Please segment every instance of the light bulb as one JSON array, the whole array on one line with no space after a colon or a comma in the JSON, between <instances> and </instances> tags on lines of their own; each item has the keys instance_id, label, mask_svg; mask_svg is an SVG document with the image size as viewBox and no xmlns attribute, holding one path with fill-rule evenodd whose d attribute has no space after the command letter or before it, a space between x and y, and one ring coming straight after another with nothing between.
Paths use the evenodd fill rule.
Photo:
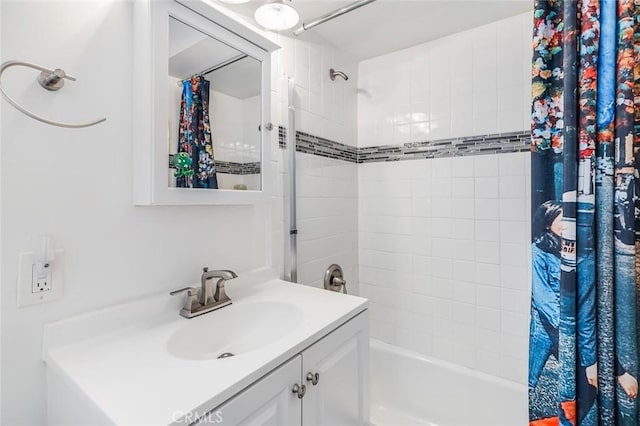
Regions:
<instances>
[{"instance_id":1,"label":"light bulb","mask_svg":"<svg viewBox=\"0 0 640 426\"><path fill-rule=\"evenodd\" d=\"M280 31L292 28L298 23L299 19L298 12L291 6L284 4L283 0L275 0L259 7L256 11L254 16L258 24L269 30Z\"/></svg>"}]
</instances>

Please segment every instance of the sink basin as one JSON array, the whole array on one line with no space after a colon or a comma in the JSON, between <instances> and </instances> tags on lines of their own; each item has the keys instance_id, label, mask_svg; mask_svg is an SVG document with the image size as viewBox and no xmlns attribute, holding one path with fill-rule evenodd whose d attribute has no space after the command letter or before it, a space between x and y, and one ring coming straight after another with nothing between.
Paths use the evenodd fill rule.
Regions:
<instances>
[{"instance_id":1,"label":"sink basin","mask_svg":"<svg viewBox=\"0 0 640 426\"><path fill-rule=\"evenodd\" d=\"M189 320L187 324L181 327L172 334L168 341L167 347L170 354L178 358L193 360L200 360L223 359L230 356L239 356L262 348L275 342L291 333L302 318L303 312L296 306L290 303L273 301L263 301L240 304L234 304Z\"/></svg>"}]
</instances>

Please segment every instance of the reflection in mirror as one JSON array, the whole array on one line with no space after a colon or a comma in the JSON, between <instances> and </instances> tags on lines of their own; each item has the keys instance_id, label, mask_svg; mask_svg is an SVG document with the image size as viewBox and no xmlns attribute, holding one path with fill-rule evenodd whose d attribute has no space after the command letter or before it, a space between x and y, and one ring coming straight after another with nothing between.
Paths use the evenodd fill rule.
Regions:
<instances>
[{"instance_id":1,"label":"reflection in mirror","mask_svg":"<svg viewBox=\"0 0 640 426\"><path fill-rule=\"evenodd\" d=\"M169 114L168 123L169 187L236 190L261 190L261 136L259 128L261 121L261 62L193 28L170 16L169 21Z\"/></svg>"}]
</instances>

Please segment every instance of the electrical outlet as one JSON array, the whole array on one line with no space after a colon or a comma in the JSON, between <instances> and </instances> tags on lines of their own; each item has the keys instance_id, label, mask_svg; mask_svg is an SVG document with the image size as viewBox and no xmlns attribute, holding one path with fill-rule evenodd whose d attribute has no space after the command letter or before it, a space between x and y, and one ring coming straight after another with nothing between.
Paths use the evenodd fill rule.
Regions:
<instances>
[{"instance_id":1,"label":"electrical outlet","mask_svg":"<svg viewBox=\"0 0 640 426\"><path fill-rule=\"evenodd\" d=\"M36 265L32 265L32 293L38 293L47 291L51 291L53 287L51 266L47 267L44 272L40 272Z\"/></svg>"},{"instance_id":2,"label":"electrical outlet","mask_svg":"<svg viewBox=\"0 0 640 426\"><path fill-rule=\"evenodd\" d=\"M48 302L61 299L63 294L64 250L55 250L55 258L43 273L37 265L36 253L32 252L19 253L19 264L17 288L17 307L24 307L36 304Z\"/></svg>"}]
</instances>

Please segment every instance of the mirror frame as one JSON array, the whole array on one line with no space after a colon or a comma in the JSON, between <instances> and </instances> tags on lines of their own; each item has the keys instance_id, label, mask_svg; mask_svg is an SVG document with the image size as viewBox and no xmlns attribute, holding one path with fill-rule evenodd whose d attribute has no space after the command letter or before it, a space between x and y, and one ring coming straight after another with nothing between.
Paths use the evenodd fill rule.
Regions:
<instances>
[{"instance_id":1,"label":"mirror frame","mask_svg":"<svg viewBox=\"0 0 640 426\"><path fill-rule=\"evenodd\" d=\"M190 188L169 188L169 176L167 140L168 92L167 81L168 69L169 21L170 16L260 61L262 70L261 111L261 128L266 129L266 124L271 122L270 110L271 102L271 52L280 48L257 30L236 19L207 0L139 0L134 2L134 47L133 51L135 92L133 96L133 156L134 204L139 206L162 205L222 205L255 204L267 202L270 191L269 185L272 180L270 172L271 136L273 131L261 131L261 191Z\"/></svg>"}]
</instances>

